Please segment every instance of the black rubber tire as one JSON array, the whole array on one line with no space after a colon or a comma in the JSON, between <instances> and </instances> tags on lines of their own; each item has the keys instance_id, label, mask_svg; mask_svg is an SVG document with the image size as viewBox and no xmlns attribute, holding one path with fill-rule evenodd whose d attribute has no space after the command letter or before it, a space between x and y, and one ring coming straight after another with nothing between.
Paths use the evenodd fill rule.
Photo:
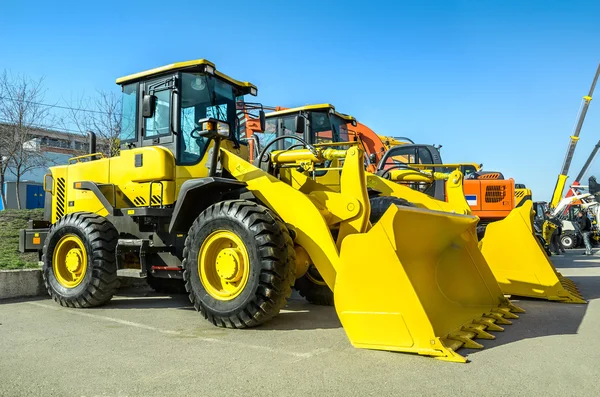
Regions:
<instances>
[{"instance_id":1,"label":"black rubber tire","mask_svg":"<svg viewBox=\"0 0 600 397\"><path fill-rule=\"evenodd\" d=\"M277 215L264 206L245 200L229 200L214 204L200 214L191 227L185 242L183 263L185 286L194 307L208 320L217 326L232 328L245 328L260 325L275 316L285 305L291 293L291 288L295 279L295 250L287 228ZM250 272L246 288L236 297L227 301L215 299L206 290L202 283L198 270L197 259L200 248L205 239L215 230L227 230L236 234L242 241L247 249L250 262Z\"/></svg>"},{"instance_id":2,"label":"black rubber tire","mask_svg":"<svg viewBox=\"0 0 600 397\"><path fill-rule=\"evenodd\" d=\"M370 199L371 210L369 219L371 224L375 224L383 215L392 204L399 205L399 206L416 207L415 205L406 200L406 199L388 196L379 196Z\"/></svg>"},{"instance_id":3,"label":"black rubber tire","mask_svg":"<svg viewBox=\"0 0 600 397\"><path fill-rule=\"evenodd\" d=\"M334 298L333 293L329 287L320 283L318 284L312 280L323 281L318 271L314 265L311 265L306 274L300 278L296 280L294 287L299 293L303 297L311 304L327 306L334 306ZM310 278L307 274L310 273Z\"/></svg>"},{"instance_id":4,"label":"black rubber tire","mask_svg":"<svg viewBox=\"0 0 600 397\"><path fill-rule=\"evenodd\" d=\"M118 240L118 233L112 224L104 217L91 213L80 212L69 214L63 217L52 226L44 243L42 259L43 263L42 273L45 286L50 296L62 306L84 308L100 306L111 300L119 285L115 254L115 250ZM66 288L57 281L51 262L56 244L65 234L72 234L78 237L83 242L87 255L87 271L81 283L73 288Z\"/></svg>"},{"instance_id":5,"label":"black rubber tire","mask_svg":"<svg viewBox=\"0 0 600 397\"><path fill-rule=\"evenodd\" d=\"M480 224L482 225L477 225L476 230L477 237L478 241L480 241L484 238L486 229L488 224Z\"/></svg>"},{"instance_id":6,"label":"black rubber tire","mask_svg":"<svg viewBox=\"0 0 600 397\"><path fill-rule=\"evenodd\" d=\"M183 279L171 278L165 278L155 277L148 273L146 280L149 286L155 291L159 293L170 294L186 294L185 283Z\"/></svg>"},{"instance_id":7,"label":"black rubber tire","mask_svg":"<svg viewBox=\"0 0 600 397\"><path fill-rule=\"evenodd\" d=\"M577 247L578 240L577 235L569 233L568 233L561 235L560 242L561 246L565 249L572 249Z\"/></svg>"}]
</instances>

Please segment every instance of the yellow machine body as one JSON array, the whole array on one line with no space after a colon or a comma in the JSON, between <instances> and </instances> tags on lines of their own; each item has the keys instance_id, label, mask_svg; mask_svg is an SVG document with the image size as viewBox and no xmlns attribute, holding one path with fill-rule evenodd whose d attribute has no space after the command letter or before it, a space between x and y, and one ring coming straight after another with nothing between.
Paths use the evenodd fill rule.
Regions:
<instances>
[{"instance_id":1,"label":"yellow machine body","mask_svg":"<svg viewBox=\"0 0 600 397\"><path fill-rule=\"evenodd\" d=\"M481 252L500 286L504 294L530 297L570 303L585 303L575 284L558 273L534 234L532 200L527 199L518 207L514 208L506 218L488 224L483 238L480 243ZM443 211L470 214L470 208L462 192L462 176L459 171L454 171L447 179L448 202L442 202L434 199L427 195L384 179L372 174L368 175L368 185L384 194L407 199L419 206ZM404 171L392 176L404 181L410 180L411 172ZM432 175L432 177L443 177L443 175ZM418 180L424 179L422 173ZM406 189L413 193L409 195Z\"/></svg>"},{"instance_id":2,"label":"yellow machine body","mask_svg":"<svg viewBox=\"0 0 600 397\"><path fill-rule=\"evenodd\" d=\"M457 362L467 361L455 351L460 347L482 348L473 338L494 338L489 332L503 330L498 324L510 324L509 318L518 317L512 312L520 312L504 296L477 245L475 233L476 217L426 209L391 206L380 221L373 226L369 222L370 208L362 150L352 146L345 155L338 192L296 171L288 169L288 177L294 180L294 186L263 171L225 149L221 150L222 167L240 181L244 181L251 192L295 230L295 242L305 250L327 284L334 291L336 311L351 342L356 347L417 353ZM339 231L336 241L330 231L337 226ZM290 156L289 162L297 162L299 158ZM405 226L419 224L418 228Z\"/></svg>"},{"instance_id":3,"label":"yellow machine body","mask_svg":"<svg viewBox=\"0 0 600 397\"><path fill-rule=\"evenodd\" d=\"M176 166L173 154L168 150L159 146L150 146L123 150L119 156L86 161L86 155L72 159L68 165L52 167L50 169L53 180L52 209L52 220L56 221L66 214L83 211L96 213L105 217L108 213L104 205L92 191L83 189L77 183L91 181L95 183L108 202L115 208L124 208L167 205L172 205L176 200L181 186L186 180L207 176L207 156L197 164L186 166ZM247 148L243 146L234 150L232 141L223 141L222 145L243 157L247 157Z\"/></svg>"}]
</instances>

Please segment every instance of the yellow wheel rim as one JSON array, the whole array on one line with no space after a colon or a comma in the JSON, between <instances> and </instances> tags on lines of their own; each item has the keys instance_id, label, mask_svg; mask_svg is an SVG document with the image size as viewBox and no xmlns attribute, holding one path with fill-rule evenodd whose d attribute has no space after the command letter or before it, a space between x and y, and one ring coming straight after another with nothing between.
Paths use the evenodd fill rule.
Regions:
<instances>
[{"instance_id":1,"label":"yellow wheel rim","mask_svg":"<svg viewBox=\"0 0 600 397\"><path fill-rule=\"evenodd\" d=\"M316 269L313 264L306 273L306 278L316 285L326 286L327 285L322 278L317 269Z\"/></svg>"},{"instance_id":2,"label":"yellow wheel rim","mask_svg":"<svg viewBox=\"0 0 600 397\"><path fill-rule=\"evenodd\" d=\"M203 243L200 249L198 257L198 271L203 285L205 289L213 298L224 301L234 299L244 290L249 278L250 263L247 250L241 239L235 234L229 231L220 230L211 233Z\"/></svg>"},{"instance_id":3,"label":"yellow wheel rim","mask_svg":"<svg viewBox=\"0 0 600 397\"><path fill-rule=\"evenodd\" d=\"M81 239L73 234L69 234L64 236L58 241L53 254L52 268L55 276L59 284L67 288L75 288L81 283L85 276L87 268L87 252Z\"/></svg>"}]
</instances>

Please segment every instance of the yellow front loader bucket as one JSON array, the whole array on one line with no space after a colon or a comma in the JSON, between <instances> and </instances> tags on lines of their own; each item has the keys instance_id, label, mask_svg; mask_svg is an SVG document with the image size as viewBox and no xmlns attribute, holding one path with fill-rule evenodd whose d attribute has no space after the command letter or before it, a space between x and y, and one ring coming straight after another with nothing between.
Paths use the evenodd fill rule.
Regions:
<instances>
[{"instance_id":1,"label":"yellow front loader bucket","mask_svg":"<svg viewBox=\"0 0 600 397\"><path fill-rule=\"evenodd\" d=\"M570 303L586 303L576 286L572 281L558 273L534 234L532 224L532 200L527 200L523 205L514 209L505 219L491 223L487 226L484 237L481 242L481 250L497 281L505 294L545 299Z\"/></svg>"},{"instance_id":2,"label":"yellow front loader bucket","mask_svg":"<svg viewBox=\"0 0 600 397\"><path fill-rule=\"evenodd\" d=\"M523 311L510 303L504 296L478 247L475 235L476 217L392 205L383 216L368 232L349 235L342 242L334 292L336 310L351 342L355 347L416 353L454 362L466 362L465 358L455 352L459 347L482 348L473 338L495 339L489 331L503 331L500 325L512 323L507 319L519 317L513 313Z\"/></svg>"}]
</instances>

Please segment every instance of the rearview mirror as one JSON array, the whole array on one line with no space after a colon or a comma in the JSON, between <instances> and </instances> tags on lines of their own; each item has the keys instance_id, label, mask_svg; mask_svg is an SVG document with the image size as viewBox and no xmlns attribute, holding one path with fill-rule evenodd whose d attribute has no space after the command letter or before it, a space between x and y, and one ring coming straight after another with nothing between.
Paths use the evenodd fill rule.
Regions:
<instances>
[{"instance_id":1,"label":"rearview mirror","mask_svg":"<svg viewBox=\"0 0 600 397\"><path fill-rule=\"evenodd\" d=\"M376 154L375 153L371 153L369 156L369 160L371 164L376 164L377 160Z\"/></svg>"},{"instance_id":2,"label":"rearview mirror","mask_svg":"<svg viewBox=\"0 0 600 397\"><path fill-rule=\"evenodd\" d=\"M265 114L264 110L260 110L259 113L260 131L260 132L264 132L266 128L266 121Z\"/></svg>"},{"instance_id":3,"label":"rearview mirror","mask_svg":"<svg viewBox=\"0 0 600 397\"><path fill-rule=\"evenodd\" d=\"M148 94L144 94L143 99L143 105L142 114L144 118L149 118L153 116L155 110L156 102L156 96Z\"/></svg>"},{"instance_id":4,"label":"rearview mirror","mask_svg":"<svg viewBox=\"0 0 600 397\"><path fill-rule=\"evenodd\" d=\"M296 116L295 119L295 132L298 134L304 134L305 128L304 118L301 116Z\"/></svg>"}]
</instances>

